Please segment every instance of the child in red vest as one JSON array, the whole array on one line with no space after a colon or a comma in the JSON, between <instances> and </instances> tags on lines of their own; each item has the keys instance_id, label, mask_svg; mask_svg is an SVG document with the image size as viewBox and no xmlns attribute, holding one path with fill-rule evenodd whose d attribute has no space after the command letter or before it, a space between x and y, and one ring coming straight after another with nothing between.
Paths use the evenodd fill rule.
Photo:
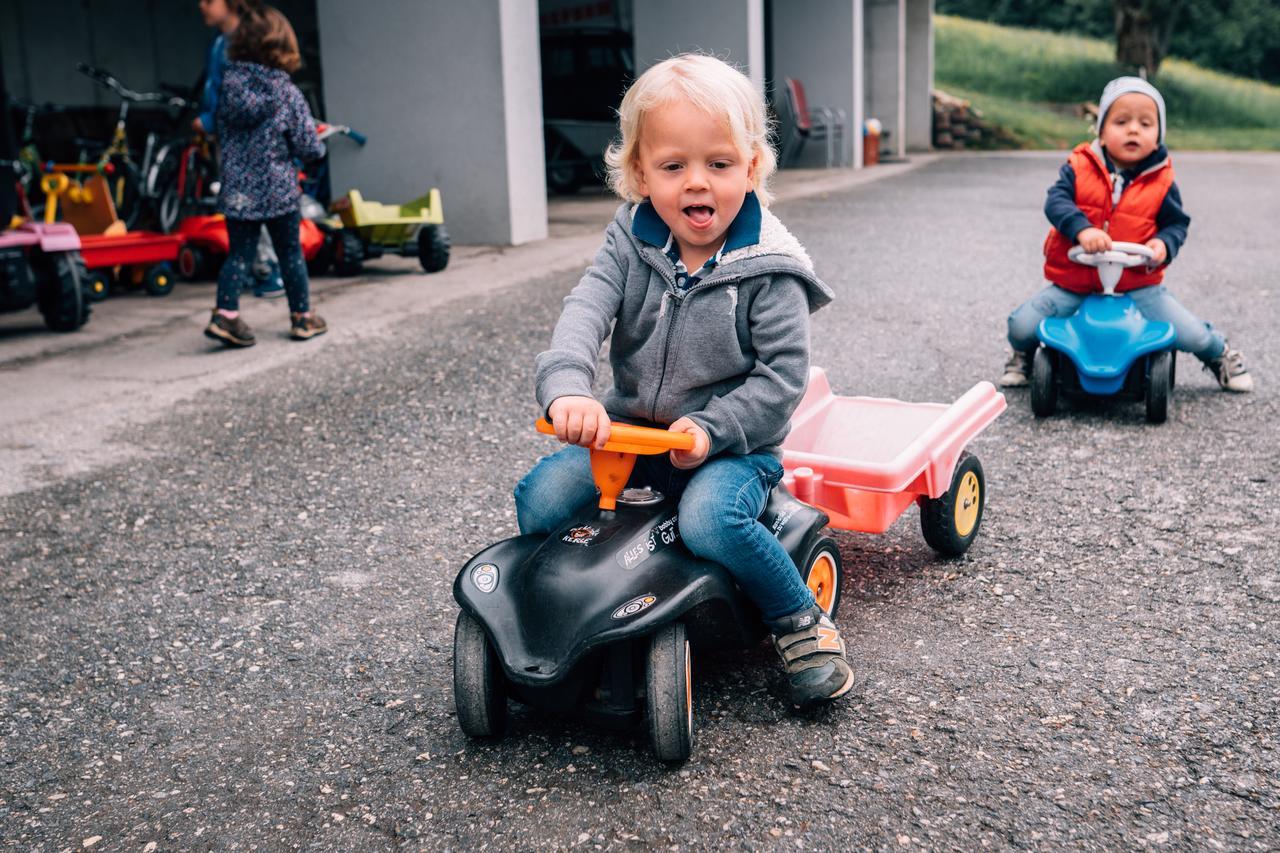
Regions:
<instances>
[{"instance_id":1,"label":"child in red vest","mask_svg":"<svg viewBox=\"0 0 1280 853\"><path fill-rule=\"evenodd\" d=\"M1152 265L1126 269L1115 291L1127 293L1147 319L1170 322L1175 327L1177 348L1197 356L1225 390L1247 392L1253 387L1241 353L1229 347L1223 336L1180 304L1162 283L1164 266L1172 261L1185 239L1190 217L1182 210L1181 199L1164 139L1166 123L1164 99L1151 83L1136 77L1120 77L1106 85L1099 104L1098 140L1076 146L1048 194L1044 210L1053 227L1045 241L1045 277L1051 284L1015 310L1008 318L1008 338L1013 349L1000 383L1009 388L1028 384L1029 357L1038 344L1036 332L1041 320L1048 316L1065 317L1074 313L1086 294L1102 290L1096 269L1069 261L1067 251L1077 243L1091 253L1110 249L1113 240L1143 244L1155 252Z\"/></svg>"}]
</instances>

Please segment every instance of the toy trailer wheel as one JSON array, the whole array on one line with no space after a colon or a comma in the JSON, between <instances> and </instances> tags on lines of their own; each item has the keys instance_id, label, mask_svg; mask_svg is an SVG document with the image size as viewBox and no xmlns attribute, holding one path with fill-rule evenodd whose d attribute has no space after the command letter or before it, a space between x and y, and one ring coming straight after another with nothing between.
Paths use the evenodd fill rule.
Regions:
<instances>
[{"instance_id":1,"label":"toy trailer wheel","mask_svg":"<svg viewBox=\"0 0 1280 853\"><path fill-rule=\"evenodd\" d=\"M329 271L333 264L337 239L335 234L328 230L323 230L323 238L321 244L312 258L306 262L309 276L318 276L323 275Z\"/></svg>"},{"instance_id":2,"label":"toy trailer wheel","mask_svg":"<svg viewBox=\"0 0 1280 853\"><path fill-rule=\"evenodd\" d=\"M663 762L677 762L686 760L692 752L693 740L691 652L684 624L672 623L658 630L651 639L646 664L646 701L650 741L656 757Z\"/></svg>"},{"instance_id":3,"label":"toy trailer wheel","mask_svg":"<svg viewBox=\"0 0 1280 853\"><path fill-rule=\"evenodd\" d=\"M1046 417L1052 415L1056 409L1058 393L1056 373L1053 357L1045 346L1041 346L1036 349L1032 361L1032 374L1030 384L1030 400L1033 413L1038 417Z\"/></svg>"},{"instance_id":4,"label":"toy trailer wheel","mask_svg":"<svg viewBox=\"0 0 1280 853\"><path fill-rule=\"evenodd\" d=\"M505 729L507 707L505 682L500 663L483 629L475 618L464 611L459 613L455 626L453 668L454 698L459 724L464 733L472 737L500 737Z\"/></svg>"},{"instance_id":5,"label":"toy trailer wheel","mask_svg":"<svg viewBox=\"0 0 1280 853\"><path fill-rule=\"evenodd\" d=\"M180 248L177 258L177 264L178 272L182 278L188 281L195 281L207 275L209 261L207 252L199 247L189 245L185 245Z\"/></svg>"},{"instance_id":6,"label":"toy trailer wheel","mask_svg":"<svg viewBox=\"0 0 1280 853\"><path fill-rule=\"evenodd\" d=\"M1158 424L1166 421L1168 414L1173 385L1173 353L1167 350L1148 356L1147 381L1145 392L1146 418L1148 422Z\"/></svg>"},{"instance_id":7,"label":"toy trailer wheel","mask_svg":"<svg viewBox=\"0 0 1280 853\"><path fill-rule=\"evenodd\" d=\"M91 301L98 302L105 300L111 293L111 277L108 271L102 270L95 270L88 273L86 290Z\"/></svg>"},{"instance_id":8,"label":"toy trailer wheel","mask_svg":"<svg viewBox=\"0 0 1280 853\"><path fill-rule=\"evenodd\" d=\"M825 536L819 538L811 545L801 566L801 575L806 585L814 595L817 604L827 615L834 619L838 610L842 588L842 564L837 545L832 538Z\"/></svg>"},{"instance_id":9,"label":"toy trailer wheel","mask_svg":"<svg viewBox=\"0 0 1280 853\"><path fill-rule=\"evenodd\" d=\"M428 274L443 270L447 265L449 258L451 245L449 237L443 225L426 225L419 229L417 237L417 252L422 267Z\"/></svg>"},{"instance_id":10,"label":"toy trailer wheel","mask_svg":"<svg viewBox=\"0 0 1280 853\"><path fill-rule=\"evenodd\" d=\"M965 553L978 533L982 519L985 502L985 481L982 467L978 459L967 452L962 453L957 463L947 492L937 498L926 498L921 501L920 512L922 532L928 545L943 556L956 557Z\"/></svg>"},{"instance_id":11,"label":"toy trailer wheel","mask_svg":"<svg viewBox=\"0 0 1280 853\"><path fill-rule=\"evenodd\" d=\"M363 242L358 234L346 229L336 232L333 248L333 264L334 272L340 276L356 276L362 271L365 253Z\"/></svg>"},{"instance_id":12,"label":"toy trailer wheel","mask_svg":"<svg viewBox=\"0 0 1280 853\"><path fill-rule=\"evenodd\" d=\"M157 264L147 271L144 281L144 285L148 294L152 296L166 296L174 289L176 282L176 277L171 267L167 264Z\"/></svg>"},{"instance_id":13,"label":"toy trailer wheel","mask_svg":"<svg viewBox=\"0 0 1280 853\"><path fill-rule=\"evenodd\" d=\"M73 331L79 328L88 320L91 300L88 289L88 275L79 252L59 252L45 257L40 272L41 281L37 300L39 309L48 327L55 331Z\"/></svg>"}]
</instances>

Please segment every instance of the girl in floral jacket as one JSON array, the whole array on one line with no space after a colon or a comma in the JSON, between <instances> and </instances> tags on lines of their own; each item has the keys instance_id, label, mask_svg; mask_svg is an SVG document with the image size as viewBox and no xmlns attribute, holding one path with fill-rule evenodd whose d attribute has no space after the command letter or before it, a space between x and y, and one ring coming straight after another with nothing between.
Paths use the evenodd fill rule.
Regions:
<instances>
[{"instance_id":1,"label":"girl in floral jacket","mask_svg":"<svg viewBox=\"0 0 1280 853\"><path fill-rule=\"evenodd\" d=\"M305 340L328 331L325 322L310 309L308 278L299 240L299 188L294 160L313 161L325 154L303 96L288 76L301 65L297 39L287 19L272 6L250 7L231 37L216 116L223 161L219 208L226 216L231 249L218 279L217 306L204 334L229 346L246 347L256 343L252 332L239 313L239 295L251 272L260 229L265 225L278 254L290 309L292 339Z\"/></svg>"}]
</instances>

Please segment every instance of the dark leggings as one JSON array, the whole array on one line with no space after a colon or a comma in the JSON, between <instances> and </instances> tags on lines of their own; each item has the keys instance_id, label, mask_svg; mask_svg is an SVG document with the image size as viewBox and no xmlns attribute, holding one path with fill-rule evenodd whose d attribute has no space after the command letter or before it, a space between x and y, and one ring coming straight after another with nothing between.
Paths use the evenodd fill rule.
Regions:
<instances>
[{"instance_id":1,"label":"dark leggings","mask_svg":"<svg viewBox=\"0 0 1280 853\"><path fill-rule=\"evenodd\" d=\"M309 281L299 238L300 213L295 211L278 217L265 220L241 220L228 218L229 253L218 276L217 307L226 310L238 310L240 293L244 285L252 281L252 269L261 229L265 225L278 257L291 313L302 313L309 310Z\"/></svg>"}]
</instances>

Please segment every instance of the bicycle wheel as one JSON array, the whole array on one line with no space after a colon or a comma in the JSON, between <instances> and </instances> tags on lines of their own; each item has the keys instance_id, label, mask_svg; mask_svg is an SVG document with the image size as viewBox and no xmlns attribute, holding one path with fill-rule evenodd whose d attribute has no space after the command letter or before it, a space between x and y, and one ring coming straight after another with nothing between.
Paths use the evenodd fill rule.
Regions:
<instances>
[{"instance_id":1,"label":"bicycle wheel","mask_svg":"<svg viewBox=\"0 0 1280 853\"><path fill-rule=\"evenodd\" d=\"M143 219L143 215L146 205L146 200L143 194L142 177L137 167L131 160L121 157L114 157L111 161L113 168L107 179L117 216L129 230L135 230Z\"/></svg>"}]
</instances>

